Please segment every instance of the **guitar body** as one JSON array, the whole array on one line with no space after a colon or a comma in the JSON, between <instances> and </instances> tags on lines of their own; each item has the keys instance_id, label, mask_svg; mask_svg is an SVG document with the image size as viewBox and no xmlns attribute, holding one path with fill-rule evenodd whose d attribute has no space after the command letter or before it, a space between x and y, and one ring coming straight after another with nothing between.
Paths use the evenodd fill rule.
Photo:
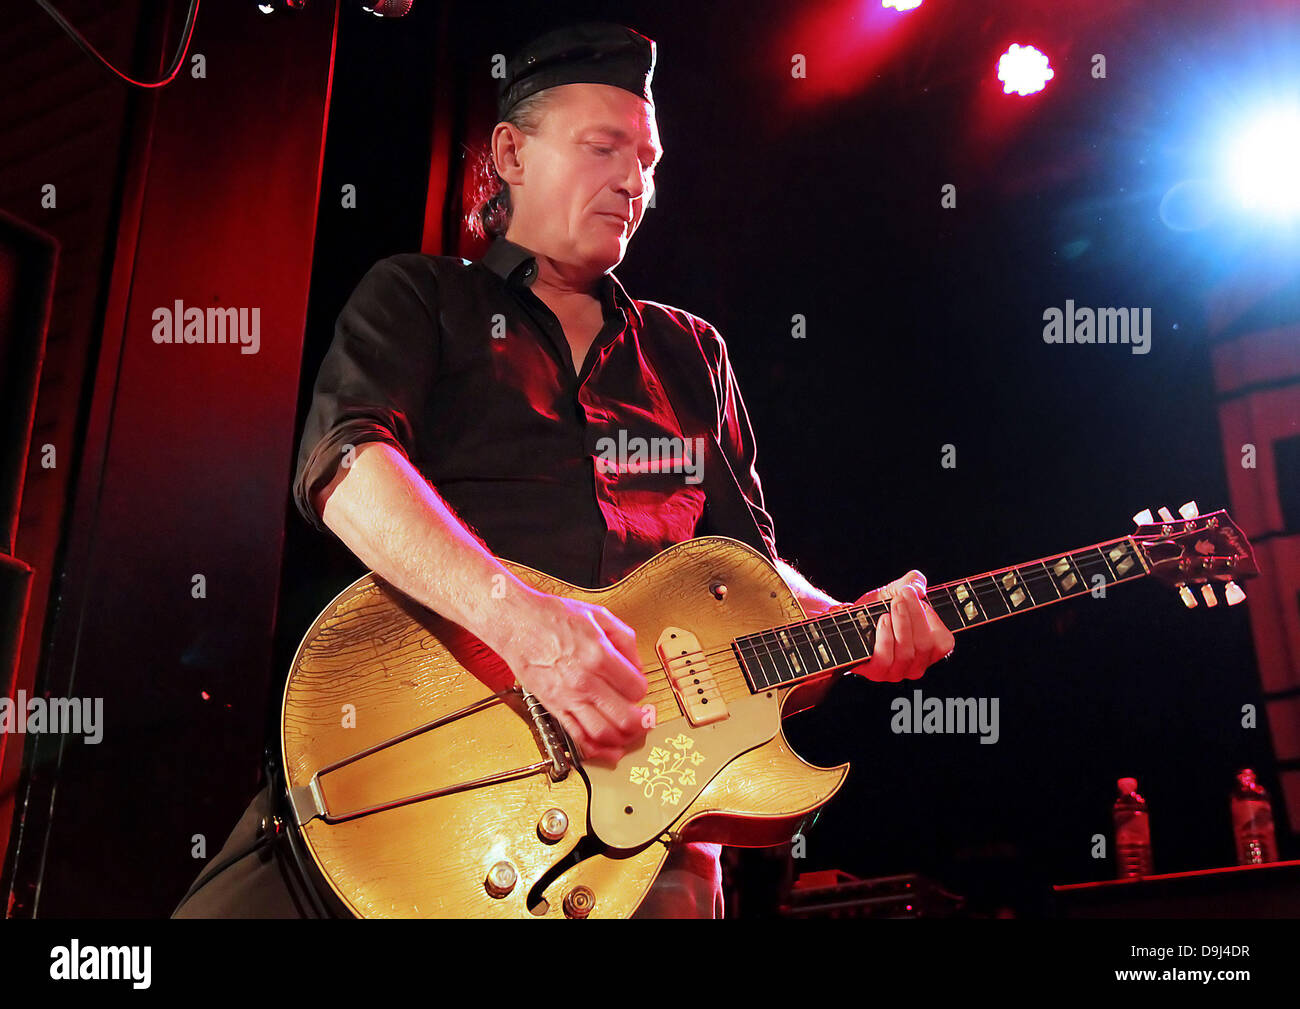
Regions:
<instances>
[{"instance_id":1,"label":"guitar body","mask_svg":"<svg viewBox=\"0 0 1300 1009\"><path fill-rule=\"evenodd\" d=\"M302 844L320 876L345 909L358 917L622 918L635 912L661 869L671 841L700 840L755 847L787 843L805 817L829 800L843 783L849 764L823 770L806 763L787 745L780 720L799 708L807 682L753 691L730 644L737 637L804 618L798 602L767 558L735 540L711 536L671 546L610 588L578 588L521 565L507 564L525 582L544 591L604 606L634 629L656 719L642 746L611 766L548 763L546 713L532 710L499 657L462 628L432 613L371 574L348 586L318 617L297 650L285 692L281 720L283 768ZM678 700L696 673L716 689L712 709L691 708ZM551 749L571 750L563 735L550 735ZM699 664L680 680L688 659Z\"/></svg>"}]
</instances>

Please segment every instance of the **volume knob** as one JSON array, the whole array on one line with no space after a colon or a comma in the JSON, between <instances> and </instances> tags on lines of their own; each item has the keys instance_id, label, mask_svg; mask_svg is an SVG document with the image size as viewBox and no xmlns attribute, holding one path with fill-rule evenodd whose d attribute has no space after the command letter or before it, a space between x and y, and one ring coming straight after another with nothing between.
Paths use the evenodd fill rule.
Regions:
<instances>
[{"instance_id":1,"label":"volume knob","mask_svg":"<svg viewBox=\"0 0 1300 1009\"><path fill-rule=\"evenodd\" d=\"M567 832L569 825L567 814L561 809L553 808L546 811L541 818L538 825L538 833L542 840L548 843L555 843L564 837Z\"/></svg>"},{"instance_id":2,"label":"volume knob","mask_svg":"<svg viewBox=\"0 0 1300 1009\"><path fill-rule=\"evenodd\" d=\"M563 899L563 910L567 917L579 919L586 918L594 908L595 900L593 891L585 885L580 885L569 891Z\"/></svg>"},{"instance_id":3,"label":"volume knob","mask_svg":"<svg viewBox=\"0 0 1300 1009\"><path fill-rule=\"evenodd\" d=\"M485 880L485 889L490 896L497 899L504 898L514 889L518 879L515 867L508 861L503 860L492 866Z\"/></svg>"}]
</instances>

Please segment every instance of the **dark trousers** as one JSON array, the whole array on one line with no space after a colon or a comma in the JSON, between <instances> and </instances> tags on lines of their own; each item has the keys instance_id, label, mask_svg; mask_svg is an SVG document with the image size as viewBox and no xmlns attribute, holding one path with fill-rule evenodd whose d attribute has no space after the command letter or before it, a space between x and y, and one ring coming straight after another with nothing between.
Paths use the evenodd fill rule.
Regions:
<instances>
[{"instance_id":1,"label":"dark trousers","mask_svg":"<svg viewBox=\"0 0 1300 1009\"><path fill-rule=\"evenodd\" d=\"M334 915L317 913L306 882L302 880L290 855L283 850L283 842L258 845L260 823L273 813L269 787L264 786L250 803L221 850L195 879L204 881L173 911L173 918L316 918ZM720 872L715 877L716 855L711 860L687 848L673 854L633 918L723 917ZM235 860L222 868L229 858Z\"/></svg>"},{"instance_id":2,"label":"dark trousers","mask_svg":"<svg viewBox=\"0 0 1300 1009\"><path fill-rule=\"evenodd\" d=\"M259 824L273 813L268 786L264 786L253 799L220 851L201 872L195 883L208 876L173 912L173 918L316 918L323 915L316 913L305 882L301 880L291 860L278 844L268 843L258 847ZM231 858L236 860L224 868L218 868Z\"/></svg>"}]
</instances>

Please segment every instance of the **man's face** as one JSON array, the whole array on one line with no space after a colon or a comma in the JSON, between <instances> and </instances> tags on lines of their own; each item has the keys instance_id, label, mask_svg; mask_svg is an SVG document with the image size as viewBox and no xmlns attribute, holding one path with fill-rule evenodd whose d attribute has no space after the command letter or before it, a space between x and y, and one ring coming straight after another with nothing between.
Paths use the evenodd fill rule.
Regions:
<instances>
[{"instance_id":1,"label":"man's face","mask_svg":"<svg viewBox=\"0 0 1300 1009\"><path fill-rule=\"evenodd\" d=\"M653 192L654 171L662 153L652 105L624 89L602 84L572 84L560 86L544 114L539 131L530 137L519 132L518 169L502 176L511 184L512 214L510 237L534 251L562 262L587 265L601 274L620 263Z\"/></svg>"}]
</instances>

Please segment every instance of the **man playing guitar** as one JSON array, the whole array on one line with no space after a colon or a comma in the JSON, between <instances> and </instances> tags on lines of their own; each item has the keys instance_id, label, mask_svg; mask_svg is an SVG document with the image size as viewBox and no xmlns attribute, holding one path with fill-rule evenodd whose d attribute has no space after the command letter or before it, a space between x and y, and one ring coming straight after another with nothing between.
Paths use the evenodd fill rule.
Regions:
<instances>
[{"instance_id":1,"label":"man playing guitar","mask_svg":"<svg viewBox=\"0 0 1300 1009\"><path fill-rule=\"evenodd\" d=\"M701 488L662 466L598 465L596 444L605 438L688 445L687 432L644 348L653 340L668 353L704 355L716 398L716 436L774 563L810 617L841 605L776 556L771 518L764 509L752 430L722 339L710 324L676 308L630 298L613 275L646 211L662 151L650 89L656 51L653 41L621 26L587 24L560 29L531 42L508 66L491 143L493 189L475 210L473 224L494 242L481 262L405 253L380 261L361 281L339 318L333 343L320 371L302 443L294 489L296 504L310 522L337 535L367 567L400 591L465 628L494 650L564 728L586 761L613 761L643 740L647 729L637 701L647 693L631 629L605 608L531 589L497 559L506 557L581 586L608 586L669 545L703 534L740 535L719 520ZM875 681L913 679L953 649L953 636L925 600L926 580L916 570L861 599L890 598L870 661L854 670ZM302 916L301 885L274 856L236 858L184 901L176 916ZM720 845L695 842L674 847L637 917L721 917ZM248 844L269 808L263 789L216 860L222 864Z\"/></svg>"}]
</instances>

